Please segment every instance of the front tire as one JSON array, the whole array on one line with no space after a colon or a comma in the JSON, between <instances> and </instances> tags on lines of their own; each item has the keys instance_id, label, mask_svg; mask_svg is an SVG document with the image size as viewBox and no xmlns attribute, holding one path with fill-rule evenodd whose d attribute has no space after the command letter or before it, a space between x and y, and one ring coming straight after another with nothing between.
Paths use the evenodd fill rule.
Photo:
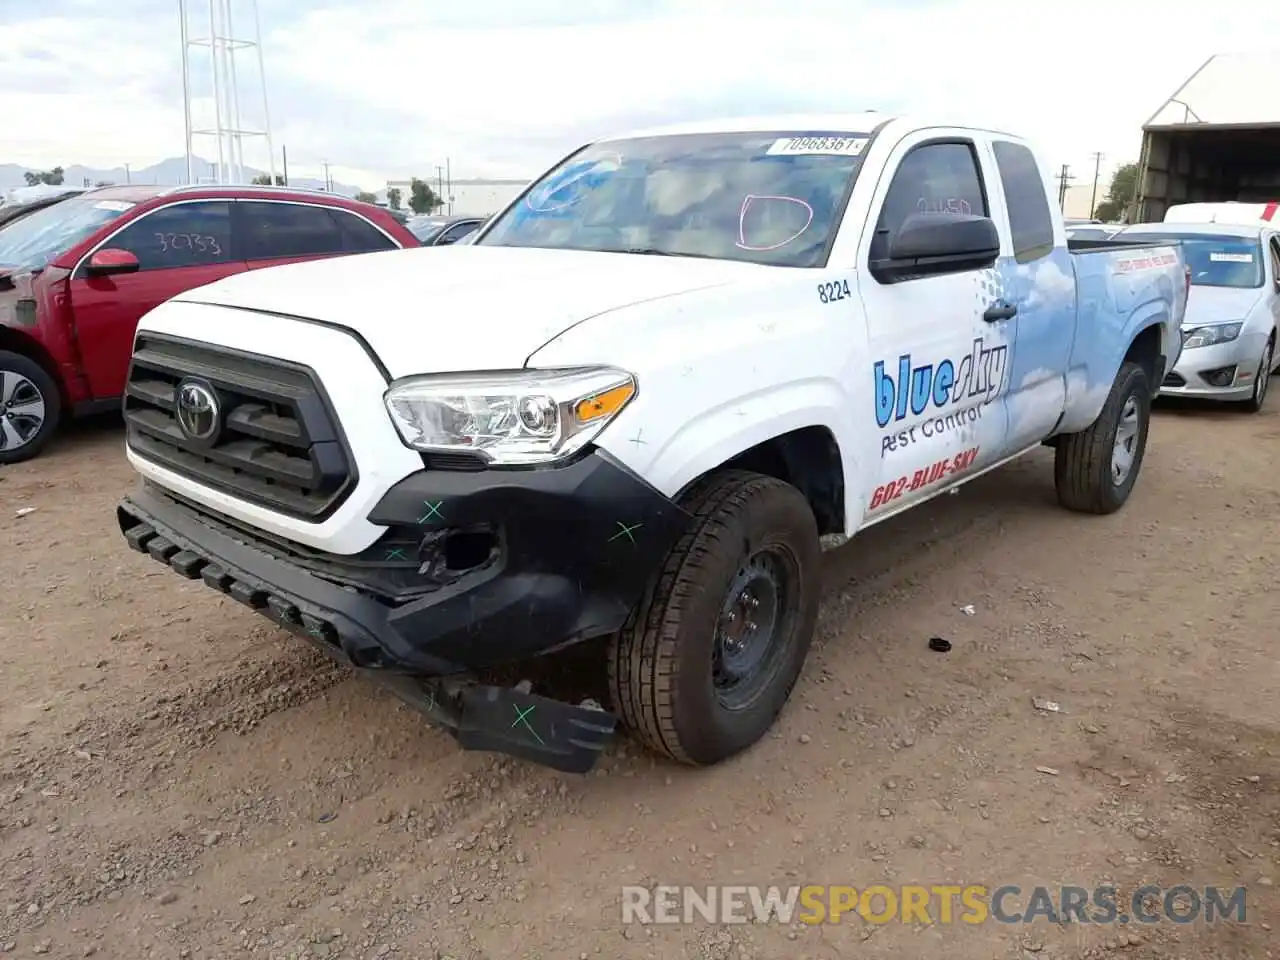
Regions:
<instances>
[{"instance_id":1,"label":"front tire","mask_svg":"<svg viewBox=\"0 0 1280 960\"><path fill-rule=\"evenodd\" d=\"M634 735L650 749L689 765L711 765L750 747L767 732L784 706L801 671L814 632L820 593L820 546L817 525L809 504L796 488L777 479L743 471L725 471L696 488L684 504L694 518L690 528L670 552L663 567L620 633L612 640L609 655L609 687L614 706Z\"/></svg>"},{"instance_id":2,"label":"front tire","mask_svg":"<svg viewBox=\"0 0 1280 960\"><path fill-rule=\"evenodd\" d=\"M57 429L61 413L61 398L57 385L42 366L26 356L8 351L0 351L0 464L14 464L32 459L41 453Z\"/></svg>"},{"instance_id":3,"label":"front tire","mask_svg":"<svg viewBox=\"0 0 1280 960\"><path fill-rule=\"evenodd\" d=\"M1268 391L1274 359L1274 336L1267 343L1255 375L1253 393L1249 400L1244 402L1244 406L1247 411L1253 413L1260 413L1264 406Z\"/></svg>"},{"instance_id":4,"label":"front tire","mask_svg":"<svg viewBox=\"0 0 1280 960\"><path fill-rule=\"evenodd\" d=\"M1063 436L1055 450L1055 484L1060 504L1071 511L1099 514L1110 514L1120 509L1129 497L1141 468L1149 429L1152 393L1146 372L1138 363L1127 361L1122 365L1102 410L1093 424L1083 431Z\"/></svg>"}]
</instances>

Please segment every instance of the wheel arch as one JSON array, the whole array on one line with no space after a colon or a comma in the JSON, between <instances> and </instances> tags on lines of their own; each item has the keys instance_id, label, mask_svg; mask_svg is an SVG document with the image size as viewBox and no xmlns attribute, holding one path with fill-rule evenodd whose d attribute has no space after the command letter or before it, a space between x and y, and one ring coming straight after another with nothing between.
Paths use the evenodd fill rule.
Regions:
<instances>
[{"instance_id":1,"label":"wheel arch","mask_svg":"<svg viewBox=\"0 0 1280 960\"><path fill-rule=\"evenodd\" d=\"M680 498L707 477L726 470L745 470L772 477L795 486L805 497L813 511L820 535L845 533L846 523L846 491L844 467L840 446L832 430L824 425L811 425L790 430L757 443L731 456L685 483L675 496Z\"/></svg>"},{"instance_id":2,"label":"wheel arch","mask_svg":"<svg viewBox=\"0 0 1280 960\"><path fill-rule=\"evenodd\" d=\"M10 352L26 357L39 365L51 379L58 391L62 409L64 413L70 408L70 398L57 364L47 350L39 341L27 334L8 326L0 326L0 351Z\"/></svg>"}]
</instances>

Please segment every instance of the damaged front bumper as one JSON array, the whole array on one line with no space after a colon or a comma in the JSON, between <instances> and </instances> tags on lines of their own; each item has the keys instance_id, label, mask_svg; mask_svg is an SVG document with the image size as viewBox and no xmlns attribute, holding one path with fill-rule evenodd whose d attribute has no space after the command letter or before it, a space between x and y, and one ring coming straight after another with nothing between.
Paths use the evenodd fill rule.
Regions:
<instances>
[{"instance_id":1,"label":"damaged front bumper","mask_svg":"<svg viewBox=\"0 0 1280 960\"><path fill-rule=\"evenodd\" d=\"M451 732L464 748L499 751L573 773L589 770L613 732L617 718L595 707L561 703L522 689L483 685L473 679L477 672L522 661L618 631L691 518L675 503L603 453L594 452L562 467L515 471L420 471L391 488L368 517L387 531L379 541L357 556L326 555L231 523L148 482L117 506L117 520L130 547L235 599L380 682Z\"/></svg>"}]
</instances>

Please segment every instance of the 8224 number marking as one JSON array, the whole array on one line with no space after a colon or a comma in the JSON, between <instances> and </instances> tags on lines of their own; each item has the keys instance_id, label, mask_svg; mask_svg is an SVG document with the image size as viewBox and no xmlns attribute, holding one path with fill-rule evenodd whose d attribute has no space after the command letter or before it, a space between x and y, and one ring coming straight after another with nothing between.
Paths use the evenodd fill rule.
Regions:
<instances>
[{"instance_id":1,"label":"8224 number marking","mask_svg":"<svg viewBox=\"0 0 1280 960\"><path fill-rule=\"evenodd\" d=\"M977 459L979 448L974 447L961 453L952 458L938 461L924 468L916 470L912 475L901 477L894 481L883 484L874 491L869 508L874 509L888 504L900 497L906 492L913 492L932 485L946 477L953 476L967 470Z\"/></svg>"},{"instance_id":2,"label":"8224 number marking","mask_svg":"<svg viewBox=\"0 0 1280 960\"><path fill-rule=\"evenodd\" d=\"M820 302L825 304L832 303L852 297L848 280L840 280L818 284L818 294Z\"/></svg>"}]
</instances>

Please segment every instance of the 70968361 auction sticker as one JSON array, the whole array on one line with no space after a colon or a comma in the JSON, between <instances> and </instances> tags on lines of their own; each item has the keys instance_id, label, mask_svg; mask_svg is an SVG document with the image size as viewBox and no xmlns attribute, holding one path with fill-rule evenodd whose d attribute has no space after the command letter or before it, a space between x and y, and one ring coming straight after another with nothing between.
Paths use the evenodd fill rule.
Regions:
<instances>
[{"instance_id":1,"label":"70968361 auction sticker","mask_svg":"<svg viewBox=\"0 0 1280 960\"><path fill-rule=\"evenodd\" d=\"M776 156L823 155L832 156L858 156L865 148L869 138L863 136L845 135L843 136L802 136L782 138L775 141L766 151L767 155Z\"/></svg>"}]
</instances>

